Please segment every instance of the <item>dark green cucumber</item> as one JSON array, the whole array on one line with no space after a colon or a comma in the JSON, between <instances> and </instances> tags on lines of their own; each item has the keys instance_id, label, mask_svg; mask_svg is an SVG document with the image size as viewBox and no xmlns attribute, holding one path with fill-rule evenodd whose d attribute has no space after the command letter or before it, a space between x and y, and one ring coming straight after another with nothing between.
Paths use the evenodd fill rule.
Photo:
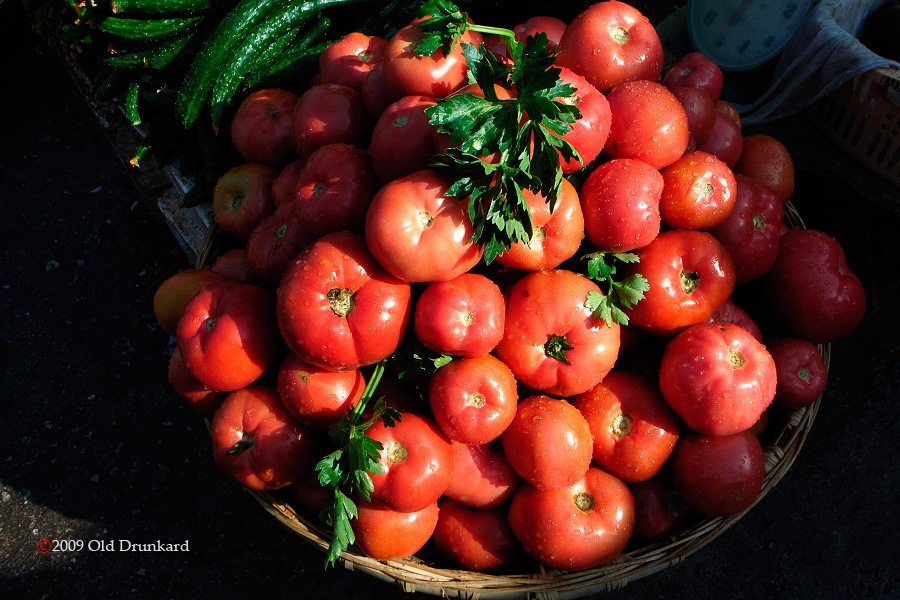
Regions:
<instances>
[{"instance_id":1,"label":"dark green cucumber","mask_svg":"<svg viewBox=\"0 0 900 600\"><path fill-rule=\"evenodd\" d=\"M104 59L107 65L117 69L125 69L144 68L152 70L159 70L168 66L182 51L191 40L194 32L186 35L163 41L151 47L127 53L113 55Z\"/></svg>"},{"instance_id":2,"label":"dark green cucumber","mask_svg":"<svg viewBox=\"0 0 900 600\"><path fill-rule=\"evenodd\" d=\"M139 112L138 105L138 101L140 97L140 86L138 82L132 82L127 89L125 103L125 114L132 125L138 125L142 122Z\"/></svg>"},{"instance_id":3,"label":"dark green cucumber","mask_svg":"<svg viewBox=\"0 0 900 600\"><path fill-rule=\"evenodd\" d=\"M159 15L199 12L210 8L210 0L112 0L110 7L112 14L136 14Z\"/></svg>"},{"instance_id":4,"label":"dark green cucumber","mask_svg":"<svg viewBox=\"0 0 900 600\"><path fill-rule=\"evenodd\" d=\"M244 80L245 88L252 88L269 79L274 75L291 66L297 61L310 55L310 50L331 26L331 20L321 15L308 29L298 34L293 32L290 44L276 55L259 60L257 64ZM323 48L314 53L319 54Z\"/></svg>"},{"instance_id":5,"label":"dark green cucumber","mask_svg":"<svg viewBox=\"0 0 900 600\"><path fill-rule=\"evenodd\" d=\"M153 19L140 19L124 18L108 16L94 19L98 29L110 35L128 40L147 41L170 37L189 31L198 26L204 18L203 16L181 17Z\"/></svg>"}]
</instances>

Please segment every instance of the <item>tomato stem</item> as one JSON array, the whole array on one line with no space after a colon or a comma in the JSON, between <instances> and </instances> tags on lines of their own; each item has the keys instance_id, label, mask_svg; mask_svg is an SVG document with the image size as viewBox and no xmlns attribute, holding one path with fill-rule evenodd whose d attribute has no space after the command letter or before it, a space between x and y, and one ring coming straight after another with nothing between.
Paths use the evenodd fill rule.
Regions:
<instances>
[{"instance_id":1,"label":"tomato stem","mask_svg":"<svg viewBox=\"0 0 900 600\"><path fill-rule=\"evenodd\" d=\"M575 348L568 341L566 337L553 334L544 345L544 349L546 356L556 359L568 365L570 364L565 352Z\"/></svg>"},{"instance_id":2,"label":"tomato stem","mask_svg":"<svg viewBox=\"0 0 900 600\"><path fill-rule=\"evenodd\" d=\"M243 430L241 440L235 443L233 447L226 452L226 455L232 456L251 449L253 445L253 436L246 431Z\"/></svg>"}]
</instances>

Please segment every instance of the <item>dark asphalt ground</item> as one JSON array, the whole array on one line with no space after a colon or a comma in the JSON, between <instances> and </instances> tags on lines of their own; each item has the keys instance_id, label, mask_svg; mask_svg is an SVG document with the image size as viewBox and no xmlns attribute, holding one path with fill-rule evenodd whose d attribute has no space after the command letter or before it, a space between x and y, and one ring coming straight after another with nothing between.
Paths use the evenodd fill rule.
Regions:
<instances>
[{"instance_id":1,"label":"dark asphalt ground","mask_svg":"<svg viewBox=\"0 0 900 600\"><path fill-rule=\"evenodd\" d=\"M155 324L151 310L152 293L167 276L189 265L154 204L140 193L56 55L29 28L9 1L0 6L0 83L0 404L0 598L324 598L409 598L399 588L356 572L322 570L323 555L267 515L252 498L215 472L203 423L170 391L164 374L172 341ZM900 496L900 309L897 233L900 189L893 207L869 201L839 172L826 177L807 169L800 172L795 203L809 226L820 227L839 237L870 294L868 315L857 331L833 345L830 380L811 435L791 471L757 507L711 544L678 565L603 596L614 599L813 598L900 598L900 553L896 542ZM123 551L121 539L133 544L188 543L188 552ZM42 538L57 542L59 551L42 554L36 546ZM811 144L826 151L826 141Z\"/></svg>"}]
</instances>

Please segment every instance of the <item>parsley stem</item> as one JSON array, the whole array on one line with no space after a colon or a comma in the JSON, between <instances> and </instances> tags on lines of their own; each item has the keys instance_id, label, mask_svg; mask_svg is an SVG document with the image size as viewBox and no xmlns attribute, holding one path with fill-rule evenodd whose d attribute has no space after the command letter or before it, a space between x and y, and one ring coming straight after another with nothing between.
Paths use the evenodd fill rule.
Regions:
<instances>
[{"instance_id":1,"label":"parsley stem","mask_svg":"<svg viewBox=\"0 0 900 600\"><path fill-rule=\"evenodd\" d=\"M468 23L466 27L467 30L473 31L489 35L497 35L504 38L508 47L511 43L518 43L515 37L515 33L509 29L491 26Z\"/></svg>"},{"instance_id":2,"label":"parsley stem","mask_svg":"<svg viewBox=\"0 0 900 600\"><path fill-rule=\"evenodd\" d=\"M358 425L367 406L370 399L373 397L383 375L385 370L387 359L383 359L375 364L374 369L358 402L349 413L349 420L351 424Z\"/></svg>"}]
</instances>

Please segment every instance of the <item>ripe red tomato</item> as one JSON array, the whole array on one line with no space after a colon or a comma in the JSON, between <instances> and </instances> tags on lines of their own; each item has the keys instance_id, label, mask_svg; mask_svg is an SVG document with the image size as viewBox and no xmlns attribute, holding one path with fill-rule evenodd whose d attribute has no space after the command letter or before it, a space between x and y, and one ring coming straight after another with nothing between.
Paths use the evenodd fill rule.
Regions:
<instances>
[{"instance_id":1,"label":"ripe red tomato","mask_svg":"<svg viewBox=\"0 0 900 600\"><path fill-rule=\"evenodd\" d=\"M277 372L276 389L281 400L288 412L301 423L314 427L327 428L359 402L366 384L365 379L359 370L332 371L311 365L293 353L288 353L282 361Z\"/></svg>"},{"instance_id":2,"label":"ripe red tomato","mask_svg":"<svg viewBox=\"0 0 900 600\"><path fill-rule=\"evenodd\" d=\"M772 190L752 179L738 173L735 174L736 190L734 208L724 221L710 231L727 250L732 259L737 283L744 283L758 278L769 270L777 257L784 214L783 202Z\"/></svg>"},{"instance_id":3,"label":"ripe red tomato","mask_svg":"<svg viewBox=\"0 0 900 600\"><path fill-rule=\"evenodd\" d=\"M694 141L695 146L707 137L713 126L715 118L715 103L708 93L701 88L679 86L669 88L683 106L687 117L689 132Z\"/></svg>"},{"instance_id":4,"label":"ripe red tomato","mask_svg":"<svg viewBox=\"0 0 900 600\"><path fill-rule=\"evenodd\" d=\"M439 510L437 502L432 503L418 511L408 512L397 511L379 503L356 499L357 517L350 522L355 536L355 543L366 555L378 560L390 560L412 556L424 547L433 534L439 517Z\"/></svg>"},{"instance_id":5,"label":"ripe red tomato","mask_svg":"<svg viewBox=\"0 0 900 600\"><path fill-rule=\"evenodd\" d=\"M177 328L176 338L187 369L201 382L217 391L233 391L253 383L280 359L282 348L275 320L274 299L268 291L258 286L228 281L203 287L186 306Z\"/></svg>"},{"instance_id":6,"label":"ripe red tomato","mask_svg":"<svg viewBox=\"0 0 900 600\"><path fill-rule=\"evenodd\" d=\"M585 180L580 191L580 199L584 216L586 237L599 249L620 252L645 246L659 234L661 222L659 207L663 186L663 178L657 169L638 159L613 159L599 165Z\"/></svg>"},{"instance_id":7,"label":"ripe red tomato","mask_svg":"<svg viewBox=\"0 0 900 600\"><path fill-rule=\"evenodd\" d=\"M239 103L230 125L231 138L235 147L244 160L249 163L261 163L280 168L295 158L297 153L293 143L292 128L293 111L299 98L296 94L288 90L276 88L265 88L252 93Z\"/></svg>"},{"instance_id":8,"label":"ripe red tomato","mask_svg":"<svg viewBox=\"0 0 900 600\"><path fill-rule=\"evenodd\" d=\"M795 185L793 160L787 148L778 140L771 136L764 134L755 134L743 137L741 155L735 167L735 172L745 175L772 189L782 201L788 200L793 193Z\"/></svg>"},{"instance_id":9,"label":"ripe red tomato","mask_svg":"<svg viewBox=\"0 0 900 600\"><path fill-rule=\"evenodd\" d=\"M865 315L866 305L865 290L860 280L848 267L843 247L833 236L814 229L795 229L782 235L776 260L769 272L760 279L763 301L777 321L793 336L803 338L815 343L824 343L836 340L847 335L855 329Z\"/></svg>"},{"instance_id":10,"label":"ripe red tomato","mask_svg":"<svg viewBox=\"0 0 900 600\"><path fill-rule=\"evenodd\" d=\"M604 149L611 158L632 158L641 159L657 169L661 169L673 163L684 154L688 146L689 134L687 115L680 101L668 88L654 81L638 80L623 83L612 89L607 96L612 115L611 127Z\"/></svg>"},{"instance_id":11,"label":"ripe red tomato","mask_svg":"<svg viewBox=\"0 0 900 600\"><path fill-rule=\"evenodd\" d=\"M663 51L661 42L653 25L638 9L617 0L610 0L592 4L570 21L560 40L557 65L567 67L587 78L599 91L605 92L626 81L643 80L657 81L660 77L663 61Z\"/></svg>"},{"instance_id":12,"label":"ripe red tomato","mask_svg":"<svg viewBox=\"0 0 900 600\"><path fill-rule=\"evenodd\" d=\"M296 185L296 182L305 163L305 159L298 158L290 162L283 167L273 182L271 191L273 202L277 208L287 203L294 201Z\"/></svg>"},{"instance_id":13,"label":"ripe red tomato","mask_svg":"<svg viewBox=\"0 0 900 600\"><path fill-rule=\"evenodd\" d=\"M571 401L589 423L593 438L593 461L606 470L626 482L644 481L655 475L670 456L679 436L679 420L664 400L656 383L630 372L613 370L591 390L573 397Z\"/></svg>"},{"instance_id":14,"label":"ripe red tomato","mask_svg":"<svg viewBox=\"0 0 900 600\"><path fill-rule=\"evenodd\" d=\"M732 104L723 100L719 99L715 104L716 111L721 112L733 120L740 130L742 127L742 120L739 112L736 107Z\"/></svg>"},{"instance_id":15,"label":"ripe red tomato","mask_svg":"<svg viewBox=\"0 0 900 600\"><path fill-rule=\"evenodd\" d=\"M547 36L547 49L552 51L557 49L563 34L567 28L567 24L562 20L552 16L540 15L536 15L517 25L512 28L516 40L524 43L527 37L543 33Z\"/></svg>"},{"instance_id":16,"label":"ripe red tomato","mask_svg":"<svg viewBox=\"0 0 900 600\"><path fill-rule=\"evenodd\" d=\"M578 194L573 185L566 179L562 179L560 189L554 209L551 212L549 204L543 196L526 189L522 193L529 207L534 232L528 243L518 242L512 244L509 250L497 256L496 261L504 267L532 271L555 268L576 254L583 238L585 229L582 209Z\"/></svg>"},{"instance_id":17,"label":"ripe red tomato","mask_svg":"<svg viewBox=\"0 0 900 600\"><path fill-rule=\"evenodd\" d=\"M246 243L255 227L266 217L274 213L275 208L271 193L272 185L279 172L276 168L260 163L243 163L229 170L218 179L213 191L212 206L214 218L220 228L241 242Z\"/></svg>"},{"instance_id":18,"label":"ripe red tomato","mask_svg":"<svg viewBox=\"0 0 900 600\"><path fill-rule=\"evenodd\" d=\"M313 240L330 233L344 230L362 234L364 230L365 214L379 186L370 155L363 149L344 143L335 143L322 146L310 154L298 178L295 189L295 201L298 219L308 239Z\"/></svg>"},{"instance_id":19,"label":"ripe red tomato","mask_svg":"<svg viewBox=\"0 0 900 600\"><path fill-rule=\"evenodd\" d=\"M223 281L223 275L211 269L195 269L191 268L180 271L166 278L158 287L152 300L154 316L162 329L167 333L173 336L176 334L178 323L188 302L206 285Z\"/></svg>"},{"instance_id":20,"label":"ripe red tomato","mask_svg":"<svg viewBox=\"0 0 900 600\"><path fill-rule=\"evenodd\" d=\"M585 78L568 68L562 66L559 77L562 83L572 86L575 90L571 96L558 99L564 103L576 105L582 115L572 123L568 132L562 138L572 144L582 160L571 159L564 162L560 157L563 174L574 173L594 161L603 149L611 127L611 109L607 98Z\"/></svg>"},{"instance_id":21,"label":"ripe red tomato","mask_svg":"<svg viewBox=\"0 0 900 600\"><path fill-rule=\"evenodd\" d=\"M490 352L502 338L505 325L505 300L497 284L485 276L477 273L464 273L450 280L431 282L423 291L416 303L414 318L414 329L416 336L423 345L436 352L454 356L469 357L481 356Z\"/></svg>"},{"instance_id":22,"label":"ripe red tomato","mask_svg":"<svg viewBox=\"0 0 900 600\"><path fill-rule=\"evenodd\" d=\"M716 156L731 168L735 167L742 153L743 143L740 125L730 116L724 112L716 110L714 116L713 124L710 130L703 140L697 140L696 149Z\"/></svg>"},{"instance_id":23,"label":"ripe red tomato","mask_svg":"<svg viewBox=\"0 0 900 600\"><path fill-rule=\"evenodd\" d=\"M292 118L292 134L295 147L300 157L305 158L322 146L333 143L345 143L364 148L369 140L371 128L371 118L363 103L359 92L345 85L322 83L311 87L301 95L296 105Z\"/></svg>"},{"instance_id":24,"label":"ripe red tomato","mask_svg":"<svg viewBox=\"0 0 900 600\"><path fill-rule=\"evenodd\" d=\"M719 100L720 95L724 82L724 77L720 67L710 59L700 52L691 52L679 58L673 66L663 77L663 84L670 88L685 86L702 90L708 94L714 103Z\"/></svg>"},{"instance_id":25,"label":"ripe red tomato","mask_svg":"<svg viewBox=\"0 0 900 600\"><path fill-rule=\"evenodd\" d=\"M648 480L629 484L630 489L634 497L635 509L635 524L632 539L640 542L658 540L676 530L684 521L688 513L687 507L679 495L668 471L664 471Z\"/></svg>"},{"instance_id":26,"label":"ripe red tomato","mask_svg":"<svg viewBox=\"0 0 900 600\"><path fill-rule=\"evenodd\" d=\"M445 195L450 183L433 171L425 169L389 182L378 191L371 203L366 216L365 237L370 251L386 270L403 281L420 282L448 280L468 271L480 261L482 254L481 246L471 242L473 231L465 201Z\"/></svg>"},{"instance_id":27,"label":"ripe red tomato","mask_svg":"<svg viewBox=\"0 0 900 600\"><path fill-rule=\"evenodd\" d=\"M712 435L725 435L749 429L773 401L776 387L776 369L772 357L763 345L745 329L737 325L724 323L701 323L688 328L671 340L665 350L659 370L659 385L666 402L694 431Z\"/></svg>"},{"instance_id":28,"label":"ripe red tomato","mask_svg":"<svg viewBox=\"0 0 900 600\"><path fill-rule=\"evenodd\" d=\"M353 31L328 46L319 56L319 72L322 83L333 83L347 86L361 92L363 83L375 65L379 64L383 61L385 49L388 41L384 38Z\"/></svg>"},{"instance_id":29,"label":"ripe red tomato","mask_svg":"<svg viewBox=\"0 0 900 600\"><path fill-rule=\"evenodd\" d=\"M210 430L215 463L220 470L245 487L256 490L270 490L283 488L295 482L305 473L312 470L320 454L324 441L323 433L304 426L294 421L282 405L274 388L257 384L231 392L224 400L212 419Z\"/></svg>"},{"instance_id":30,"label":"ripe red tomato","mask_svg":"<svg viewBox=\"0 0 900 600\"><path fill-rule=\"evenodd\" d=\"M635 515L633 497L627 486L614 476L592 466L574 484L543 491L526 483L515 493L510 506L509 521L514 533L529 554L548 567L565 570L581 570L604 564L619 555L625 547L633 532Z\"/></svg>"},{"instance_id":31,"label":"ripe red tomato","mask_svg":"<svg viewBox=\"0 0 900 600\"><path fill-rule=\"evenodd\" d=\"M371 499L397 511L408 512L419 511L436 502L448 487L453 474L453 450L450 440L440 430L431 418L408 411L391 427L387 427L381 419L366 430L367 435L382 444L379 462L384 472L371 474L372 484Z\"/></svg>"},{"instance_id":32,"label":"ripe red tomato","mask_svg":"<svg viewBox=\"0 0 900 600\"><path fill-rule=\"evenodd\" d=\"M809 406L824 392L828 377L828 368L816 345L806 340L798 338L776 338L769 343L767 347L775 363L777 375L777 386L774 400L775 404L794 410Z\"/></svg>"},{"instance_id":33,"label":"ripe red tomato","mask_svg":"<svg viewBox=\"0 0 900 600\"><path fill-rule=\"evenodd\" d=\"M649 289L644 298L631 309L626 310L631 324L658 334L671 334L708 319L731 295L734 288L735 277L734 270L730 257L720 243L708 232L688 230L670 230L662 233L646 246L635 251L641 261L625 269L625 275L635 272L641 273L648 281Z\"/></svg>"},{"instance_id":34,"label":"ripe red tomato","mask_svg":"<svg viewBox=\"0 0 900 600\"><path fill-rule=\"evenodd\" d=\"M428 396L432 414L436 422L445 435L454 441L475 445L485 444L499 437L511 422L514 416L518 399L517 383L512 373L506 365L494 356L488 355L454 360L437 370L431 381Z\"/></svg>"},{"instance_id":35,"label":"ripe red tomato","mask_svg":"<svg viewBox=\"0 0 900 600\"><path fill-rule=\"evenodd\" d=\"M763 449L757 437L747 430L725 435L707 435L689 432L680 439L671 459L674 484L679 494L688 506L705 515L714 517L734 515L752 506L760 493L765 474L765 459Z\"/></svg>"},{"instance_id":36,"label":"ripe red tomato","mask_svg":"<svg viewBox=\"0 0 900 600\"><path fill-rule=\"evenodd\" d=\"M209 270L221 274L227 279L247 283L259 284L260 282L252 270L249 260L248 252L246 247L235 247L224 252L215 259Z\"/></svg>"},{"instance_id":37,"label":"ripe red tomato","mask_svg":"<svg viewBox=\"0 0 900 600\"><path fill-rule=\"evenodd\" d=\"M526 481L536 488L544 490L572 485L583 477L591 461L593 440L589 424L583 415L568 401L541 395L526 398L520 401L514 418L501 437L503 448L510 465Z\"/></svg>"},{"instance_id":38,"label":"ripe red tomato","mask_svg":"<svg viewBox=\"0 0 900 600\"><path fill-rule=\"evenodd\" d=\"M741 326L749 332L759 341L763 342L763 336L760 328L750 315L742 308L736 304L731 297L705 322L716 323L732 323Z\"/></svg>"},{"instance_id":39,"label":"ripe red tomato","mask_svg":"<svg viewBox=\"0 0 900 600\"><path fill-rule=\"evenodd\" d=\"M452 442L454 457L453 475L444 495L460 503L477 508L491 508L500 505L510 498L520 484L522 480L509 463L499 443L472 445Z\"/></svg>"},{"instance_id":40,"label":"ripe red tomato","mask_svg":"<svg viewBox=\"0 0 900 600\"><path fill-rule=\"evenodd\" d=\"M308 242L305 229L297 217L296 204L290 203L280 207L271 215L262 220L254 229L246 245L247 259L253 278L267 286L276 287L290 263Z\"/></svg>"},{"instance_id":41,"label":"ripe red tomato","mask_svg":"<svg viewBox=\"0 0 900 600\"><path fill-rule=\"evenodd\" d=\"M390 355L397 347L411 320L411 290L409 285L396 279L382 269L368 251L362 238L348 232L339 232L321 238L306 248L286 271L278 290L276 307L278 321L283 338L291 349L306 361L321 367L339 370L372 364Z\"/></svg>"},{"instance_id":42,"label":"ripe red tomato","mask_svg":"<svg viewBox=\"0 0 900 600\"><path fill-rule=\"evenodd\" d=\"M660 204L660 212L663 223L672 228L689 229L710 229L723 222L733 210L736 199L736 186L734 174L726 164L713 155L700 151L688 152L661 171L664 183Z\"/></svg>"},{"instance_id":43,"label":"ripe red tomato","mask_svg":"<svg viewBox=\"0 0 900 600\"><path fill-rule=\"evenodd\" d=\"M404 96L391 104L382 112L373 130L368 150L375 172L382 184L428 167L436 150L434 139L434 129L425 113L425 109L436 104L434 98L423 96Z\"/></svg>"},{"instance_id":44,"label":"ripe red tomato","mask_svg":"<svg viewBox=\"0 0 900 600\"><path fill-rule=\"evenodd\" d=\"M180 349L176 346L171 353L167 368L167 379L173 390L182 398L188 402L189 406L199 415L206 418L211 418L215 411L228 393L213 390L193 376L184 364Z\"/></svg>"},{"instance_id":45,"label":"ripe red tomato","mask_svg":"<svg viewBox=\"0 0 900 600\"><path fill-rule=\"evenodd\" d=\"M486 509L470 507L447 498L442 498L438 504L440 510L437 525L433 534L433 540L439 551L463 568L475 571L485 571L496 569L512 562L524 553L508 522L506 508L499 507Z\"/></svg>"},{"instance_id":46,"label":"ripe red tomato","mask_svg":"<svg viewBox=\"0 0 900 600\"><path fill-rule=\"evenodd\" d=\"M380 115L393 100L386 87L383 74L383 62L376 64L364 81L360 93L364 105L368 113L373 117L377 119Z\"/></svg>"},{"instance_id":47,"label":"ripe red tomato","mask_svg":"<svg viewBox=\"0 0 900 600\"><path fill-rule=\"evenodd\" d=\"M609 372L616 360L620 343L620 326L614 323L610 327L601 319L597 319L585 305L589 292L601 294L599 287L587 278L570 271L558 269L529 273L516 282L508 293L506 320L504 335L494 351L495 355L507 364L520 382L544 393L560 396L568 396L589 390Z\"/></svg>"}]
</instances>

